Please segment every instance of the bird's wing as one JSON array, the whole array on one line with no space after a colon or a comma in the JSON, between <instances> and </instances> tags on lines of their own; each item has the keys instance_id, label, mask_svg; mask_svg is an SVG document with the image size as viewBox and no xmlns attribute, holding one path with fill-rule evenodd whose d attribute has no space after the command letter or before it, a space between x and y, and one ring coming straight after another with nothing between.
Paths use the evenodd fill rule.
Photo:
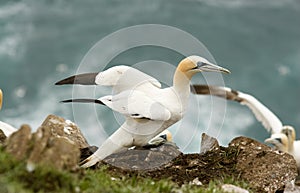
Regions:
<instances>
[{"instance_id":1,"label":"bird's wing","mask_svg":"<svg viewBox=\"0 0 300 193\"><path fill-rule=\"evenodd\" d=\"M115 111L116 111L124 115L132 118L141 119L160 120L164 121L170 119L171 115L170 111L164 106L160 103L154 100L149 97L144 93L136 90L132 91L133 90L129 91L125 91L120 93L116 95L111 95L102 97L98 99L100 101Z\"/></svg>"},{"instance_id":2,"label":"bird's wing","mask_svg":"<svg viewBox=\"0 0 300 193\"><path fill-rule=\"evenodd\" d=\"M10 125L4 122L0 121L0 128L6 136L7 137L8 137L13 133L16 131L17 131L17 129Z\"/></svg>"},{"instance_id":3,"label":"bird's wing","mask_svg":"<svg viewBox=\"0 0 300 193\"><path fill-rule=\"evenodd\" d=\"M119 65L121 66L115 66L108 69L104 71L97 73L88 73L76 75L67 78L59 81L54 84L58 85L71 84L92 85L113 86L115 93L119 93L125 90L127 90L142 86L143 85L147 85L154 86L160 88L161 86L160 82L151 76L144 73L136 69L129 66Z\"/></svg>"},{"instance_id":4,"label":"bird's wing","mask_svg":"<svg viewBox=\"0 0 300 193\"><path fill-rule=\"evenodd\" d=\"M233 90L231 88L223 87L212 86L202 85L192 85L191 91L195 94L211 95L221 97L230 100L236 101L243 105L247 106L251 109L255 116L258 121L260 121L267 130L272 133L280 133L283 126L282 123L276 115L265 106L258 100L254 97L248 94Z\"/></svg>"}]
</instances>

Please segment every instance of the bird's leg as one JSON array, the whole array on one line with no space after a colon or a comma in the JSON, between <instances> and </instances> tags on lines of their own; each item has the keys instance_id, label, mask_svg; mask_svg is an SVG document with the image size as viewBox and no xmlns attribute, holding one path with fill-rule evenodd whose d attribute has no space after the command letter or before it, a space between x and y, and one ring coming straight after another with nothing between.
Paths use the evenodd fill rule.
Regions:
<instances>
[{"instance_id":1,"label":"bird's leg","mask_svg":"<svg viewBox=\"0 0 300 193\"><path fill-rule=\"evenodd\" d=\"M101 145L97 151L86 159L81 162L80 165L85 168L90 167L94 165L108 156L121 150L128 147L132 146L133 142L133 140L132 135L128 132L121 126L118 130L114 133Z\"/></svg>"}]
</instances>

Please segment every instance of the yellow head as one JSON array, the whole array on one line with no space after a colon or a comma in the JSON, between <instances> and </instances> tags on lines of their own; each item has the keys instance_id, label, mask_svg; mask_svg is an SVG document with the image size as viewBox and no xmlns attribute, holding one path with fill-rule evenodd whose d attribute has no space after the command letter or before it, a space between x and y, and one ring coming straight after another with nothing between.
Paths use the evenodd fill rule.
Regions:
<instances>
[{"instance_id":1,"label":"yellow head","mask_svg":"<svg viewBox=\"0 0 300 193\"><path fill-rule=\"evenodd\" d=\"M294 142L296 140L296 136L295 129L291 126L283 126L281 133L285 134L288 138L290 141Z\"/></svg>"},{"instance_id":2,"label":"yellow head","mask_svg":"<svg viewBox=\"0 0 300 193\"><path fill-rule=\"evenodd\" d=\"M0 111L2 107L3 95L2 90L0 88Z\"/></svg>"},{"instance_id":3,"label":"yellow head","mask_svg":"<svg viewBox=\"0 0 300 193\"><path fill-rule=\"evenodd\" d=\"M177 68L177 70L183 73L187 76L187 78L191 79L191 77L195 74L199 72L215 72L230 73L230 71L226 69L211 63L209 61L202 57L193 55L194 56L190 56L182 60L179 64Z\"/></svg>"},{"instance_id":4,"label":"yellow head","mask_svg":"<svg viewBox=\"0 0 300 193\"><path fill-rule=\"evenodd\" d=\"M172 140L172 133L168 130L164 130L160 135L160 137L164 139L169 142L172 142L173 138Z\"/></svg>"}]
</instances>

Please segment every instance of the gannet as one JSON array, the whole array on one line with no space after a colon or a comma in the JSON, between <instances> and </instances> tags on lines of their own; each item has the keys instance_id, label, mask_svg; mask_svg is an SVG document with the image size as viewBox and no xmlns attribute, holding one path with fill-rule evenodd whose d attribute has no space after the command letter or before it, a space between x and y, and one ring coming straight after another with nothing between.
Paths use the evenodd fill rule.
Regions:
<instances>
[{"instance_id":1,"label":"gannet","mask_svg":"<svg viewBox=\"0 0 300 193\"><path fill-rule=\"evenodd\" d=\"M10 125L4 122L0 121L0 128L6 136L7 137L9 137L13 132L17 131L17 129ZM1 89L0 90L0 110L2 109L3 97L3 93Z\"/></svg>"},{"instance_id":2,"label":"gannet","mask_svg":"<svg viewBox=\"0 0 300 193\"><path fill-rule=\"evenodd\" d=\"M288 153L294 156L297 163L298 169L299 171L300 167L300 140L296 141L296 135L295 130L292 126L284 125L276 115L258 100L254 97L248 94L225 87L210 86L204 85L192 85L192 92L196 94L201 94L218 96L230 100L236 101L243 105L247 106L251 109L258 121L260 121L263 125L271 134L270 138L266 139L265 142L274 145L277 149Z\"/></svg>"},{"instance_id":3,"label":"gannet","mask_svg":"<svg viewBox=\"0 0 300 193\"><path fill-rule=\"evenodd\" d=\"M167 129L165 130L153 138L148 142L146 146L159 146L167 142L172 142L172 133Z\"/></svg>"},{"instance_id":4,"label":"gannet","mask_svg":"<svg viewBox=\"0 0 300 193\"><path fill-rule=\"evenodd\" d=\"M72 76L57 82L56 85L71 84L92 85L113 86L113 94L96 99L70 99L62 102L90 102L105 105L115 111L124 115L125 121L99 148L96 152L81 163L81 167L89 167L95 164L109 155L122 149L134 146L144 146L154 137L178 121L182 118L187 108L190 91L190 80L194 74L205 71L214 72L231 73L226 69L211 63L207 60L199 56L189 56L181 61L176 69L173 79L173 86L166 88L161 88L160 82L154 78L134 68L127 66L118 66L112 67L102 72L96 73L89 73Z\"/></svg>"}]
</instances>

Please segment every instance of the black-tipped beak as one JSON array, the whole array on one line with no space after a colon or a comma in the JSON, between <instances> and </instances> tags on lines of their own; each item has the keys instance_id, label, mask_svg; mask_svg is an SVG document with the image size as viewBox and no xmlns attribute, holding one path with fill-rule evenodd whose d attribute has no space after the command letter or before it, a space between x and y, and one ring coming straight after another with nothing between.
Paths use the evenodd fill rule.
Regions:
<instances>
[{"instance_id":1,"label":"black-tipped beak","mask_svg":"<svg viewBox=\"0 0 300 193\"><path fill-rule=\"evenodd\" d=\"M98 74L99 73L84 73L86 74L82 74L71 76L65 79L59 81L55 83L55 85L59 85L72 84L89 85L96 85L95 80L95 79Z\"/></svg>"},{"instance_id":2,"label":"black-tipped beak","mask_svg":"<svg viewBox=\"0 0 300 193\"><path fill-rule=\"evenodd\" d=\"M217 72L228 73L226 74L232 73L227 69L222 67L211 63L205 62L207 63L199 62L197 64L198 69L202 70L200 71L209 72Z\"/></svg>"},{"instance_id":3,"label":"black-tipped beak","mask_svg":"<svg viewBox=\"0 0 300 193\"><path fill-rule=\"evenodd\" d=\"M105 105L102 101L95 99L69 99L65 100L59 102L66 103L70 103L74 102L81 103L94 103L98 104Z\"/></svg>"}]
</instances>

